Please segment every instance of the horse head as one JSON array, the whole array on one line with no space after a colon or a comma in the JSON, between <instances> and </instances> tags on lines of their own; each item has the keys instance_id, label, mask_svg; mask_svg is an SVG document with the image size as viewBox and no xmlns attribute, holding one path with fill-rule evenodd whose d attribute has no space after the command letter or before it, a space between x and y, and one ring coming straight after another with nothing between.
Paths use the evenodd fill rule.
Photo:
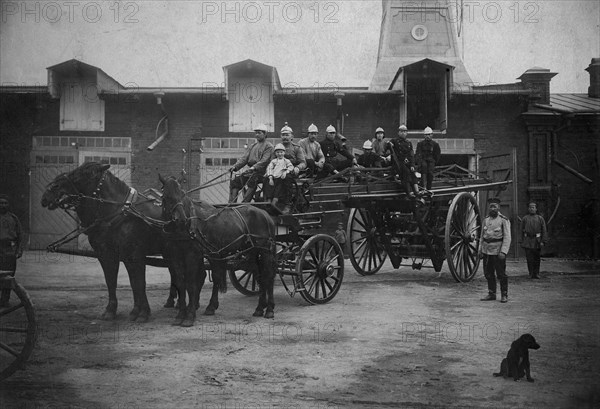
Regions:
<instances>
[{"instance_id":1,"label":"horse head","mask_svg":"<svg viewBox=\"0 0 600 409\"><path fill-rule=\"evenodd\" d=\"M60 174L51 182L47 186L41 200L42 206L52 210L59 208L72 208L77 207L82 196L91 194L98 186L99 181L103 174L109 169L110 165L93 162L87 162L70 172Z\"/></svg>"},{"instance_id":2,"label":"horse head","mask_svg":"<svg viewBox=\"0 0 600 409\"><path fill-rule=\"evenodd\" d=\"M159 179L162 184L162 190L163 194L162 199L162 210L164 219L173 221L177 224L186 224L189 218L190 208L192 206L191 201L186 195L181 186L179 180L173 177L163 178L159 173Z\"/></svg>"}]
</instances>

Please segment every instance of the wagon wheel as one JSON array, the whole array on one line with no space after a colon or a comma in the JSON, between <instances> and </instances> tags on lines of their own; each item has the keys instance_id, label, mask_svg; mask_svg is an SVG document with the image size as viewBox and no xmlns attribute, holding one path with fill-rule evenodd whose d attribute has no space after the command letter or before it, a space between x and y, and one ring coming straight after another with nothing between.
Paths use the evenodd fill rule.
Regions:
<instances>
[{"instance_id":1,"label":"wagon wheel","mask_svg":"<svg viewBox=\"0 0 600 409\"><path fill-rule=\"evenodd\" d=\"M350 261L357 272L363 276L375 274L381 268L387 257L387 253L383 244L379 239L374 220L368 211L362 209L352 208L348 221L348 226L350 245Z\"/></svg>"},{"instance_id":2,"label":"wagon wheel","mask_svg":"<svg viewBox=\"0 0 600 409\"><path fill-rule=\"evenodd\" d=\"M19 369L27 360L31 354L35 344L36 324L34 307L29 296L23 287L16 283L12 288L18 299L18 303L7 308L0 309L0 382Z\"/></svg>"},{"instance_id":3,"label":"wagon wheel","mask_svg":"<svg viewBox=\"0 0 600 409\"><path fill-rule=\"evenodd\" d=\"M458 282L467 282L473 279L477 271L479 260L478 254L479 250L482 224L478 205L474 196L467 192L462 192L454 197L449 209L446 220L445 243L446 257L450 271L454 278Z\"/></svg>"},{"instance_id":4,"label":"wagon wheel","mask_svg":"<svg viewBox=\"0 0 600 409\"><path fill-rule=\"evenodd\" d=\"M260 291L259 288L258 282L254 273L254 271L238 270L232 268L228 270L228 274L233 287L237 290L242 294L247 296L251 296L258 295Z\"/></svg>"},{"instance_id":5,"label":"wagon wheel","mask_svg":"<svg viewBox=\"0 0 600 409\"><path fill-rule=\"evenodd\" d=\"M312 304L323 304L329 302L336 295L340 288L343 279L344 271L344 257L343 252L340 246L334 238L325 234L317 234L304 243L300 250L296 263L296 275L293 276L295 287L306 301Z\"/></svg>"}]
</instances>

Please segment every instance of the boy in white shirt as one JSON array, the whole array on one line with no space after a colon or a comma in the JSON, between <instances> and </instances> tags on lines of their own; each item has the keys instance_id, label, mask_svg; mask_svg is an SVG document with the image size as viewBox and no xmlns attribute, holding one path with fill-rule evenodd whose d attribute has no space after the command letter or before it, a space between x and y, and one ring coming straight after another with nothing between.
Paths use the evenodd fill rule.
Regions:
<instances>
[{"instance_id":1,"label":"boy in white shirt","mask_svg":"<svg viewBox=\"0 0 600 409\"><path fill-rule=\"evenodd\" d=\"M284 201L288 198L287 193L288 183L286 183L286 177L288 173L293 172L294 168L292 162L284 157L286 151L284 146L280 143L275 146L274 152L276 156L270 163L267 168L266 173L270 186L274 186L272 190L273 194L273 198L266 198L267 200L271 200L272 205L276 206L280 200Z\"/></svg>"}]
</instances>

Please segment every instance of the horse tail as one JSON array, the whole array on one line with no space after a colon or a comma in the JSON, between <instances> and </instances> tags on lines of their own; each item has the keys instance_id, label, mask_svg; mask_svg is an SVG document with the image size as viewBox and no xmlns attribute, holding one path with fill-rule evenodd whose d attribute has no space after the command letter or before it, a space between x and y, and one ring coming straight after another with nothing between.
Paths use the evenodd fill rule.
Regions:
<instances>
[{"instance_id":1,"label":"horse tail","mask_svg":"<svg viewBox=\"0 0 600 409\"><path fill-rule=\"evenodd\" d=\"M220 269L220 270L216 275L214 270L213 273L213 285L217 287L218 291L221 293L226 293L227 291L227 271L229 270L224 269Z\"/></svg>"}]
</instances>

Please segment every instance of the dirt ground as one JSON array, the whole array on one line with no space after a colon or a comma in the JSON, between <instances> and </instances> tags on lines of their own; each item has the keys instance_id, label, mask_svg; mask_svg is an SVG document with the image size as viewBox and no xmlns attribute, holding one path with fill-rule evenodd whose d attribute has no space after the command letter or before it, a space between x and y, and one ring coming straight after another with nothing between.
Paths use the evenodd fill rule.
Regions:
<instances>
[{"instance_id":1,"label":"dirt ground","mask_svg":"<svg viewBox=\"0 0 600 409\"><path fill-rule=\"evenodd\" d=\"M477 301L487 292L481 271L470 284L456 284L445 268L440 275L432 270L412 271L408 266L395 271L388 264L375 276L360 277L347 261L343 286L334 300L327 305L309 306L298 295L291 299L280 284L275 287L276 308L274 320L251 317L257 299L241 295L230 285L215 316L200 316L193 328L171 326L175 311L162 308L167 294L169 278L166 269L148 268L147 289L153 313L150 323L130 323L127 318L133 300L124 268L119 277L119 318L113 323L98 320L108 300L102 273L97 261L73 256L27 252L18 267L18 281L26 287L35 304L39 324L37 345L25 368L0 384L0 407L5 408L289 408L434 407L565 408L600 408L600 274L599 263L543 260L541 280L528 280L524 261L509 261L509 303ZM513 340L526 332L534 334L542 348L531 353L533 383L492 377ZM202 310L208 301L209 291L201 295Z\"/></svg>"}]
</instances>

